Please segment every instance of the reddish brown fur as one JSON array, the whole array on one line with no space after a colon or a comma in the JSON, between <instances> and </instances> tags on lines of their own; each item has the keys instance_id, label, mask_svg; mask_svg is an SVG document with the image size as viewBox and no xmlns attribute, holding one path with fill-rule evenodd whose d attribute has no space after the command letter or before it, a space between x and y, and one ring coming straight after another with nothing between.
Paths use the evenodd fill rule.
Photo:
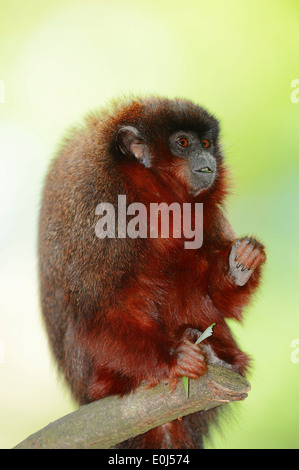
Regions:
<instances>
[{"instance_id":1,"label":"reddish brown fur","mask_svg":"<svg viewBox=\"0 0 299 470\"><path fill-rule=\"evenodd\" d=\"M217 177L212 188L195 197L191 196L182 162L172 157L162 136L179 122L186 127L216 126L210 114L189 102L161 100L138 100L89 117L85 129L74 132L64 144L52 165L45 184L40 220L39 244L41 299L43 312L51 346L60 368L63 372L75 398L82 404L113 394L125 394L136 388L144 381L153 385L162 380L177 381L180 376L199 377L205 370L204 351L193 345L192 329L202 331L215 322L214 335L207 340L216 355L243 375L248 365L248 359L236 344L225 321L229 317L240 320L243 309L259 282L263 252L249 281L242 287L235 285L229 271L228 258L236 238L221 209L221 204L226 193L226 170L223 165L218 139L215 149L219 163ZM109 202L117 206L117 194L126 194L128 204L135 201L144 203L148 207L151 202L204 202L204 244L199 250L185 250L183 239L100 239L95 236L95 207L101 202ZM142 448L188 448L201 446L210 414L197 413L127 442L122 446ZM134 158L121 156L115 148L115 138L120 125L141 125L146 133L153 161L151 168L146 168Z\"/></svg>"}]
</instances>

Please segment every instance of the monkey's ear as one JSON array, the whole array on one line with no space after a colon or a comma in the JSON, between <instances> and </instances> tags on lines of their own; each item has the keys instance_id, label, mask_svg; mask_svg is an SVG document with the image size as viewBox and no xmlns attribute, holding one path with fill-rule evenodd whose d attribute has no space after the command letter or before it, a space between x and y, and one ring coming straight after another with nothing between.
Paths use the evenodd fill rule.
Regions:
<instances>
[{"instance_id":1,"label":"monkey's ear","mask_svg":"<svg viewBox=\"0 0 299 470\"><path fill-rule=\"evenodd\" d=\"M137 159L146 167L150 167L150 155L148 147L137 129L131 126L124 126L119 129L116 138L116 143L118 147L124 155L132 155Z\"/></svg>"}]
</instances>

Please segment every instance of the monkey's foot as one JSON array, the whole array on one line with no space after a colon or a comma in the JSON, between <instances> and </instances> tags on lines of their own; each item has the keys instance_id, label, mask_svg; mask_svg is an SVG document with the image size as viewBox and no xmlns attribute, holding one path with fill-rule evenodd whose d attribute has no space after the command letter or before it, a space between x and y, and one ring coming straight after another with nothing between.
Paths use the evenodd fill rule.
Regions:
<instances>
[{"instance_id":1,"label":"monkey's foot","mask_svg":"<svg viewBox=\"0 0 299 470\"><path fill-rule=\"evenodd\" d=\"M265 262L266 257L263 245L256 240L251 238L245 237L246 238L239 239L235 241L232 247L229 258L230 273L234 277L236 284L240 286L244 286L247 282L253 273L257 266L258 266Z\"/></svg>"}]
</instances>

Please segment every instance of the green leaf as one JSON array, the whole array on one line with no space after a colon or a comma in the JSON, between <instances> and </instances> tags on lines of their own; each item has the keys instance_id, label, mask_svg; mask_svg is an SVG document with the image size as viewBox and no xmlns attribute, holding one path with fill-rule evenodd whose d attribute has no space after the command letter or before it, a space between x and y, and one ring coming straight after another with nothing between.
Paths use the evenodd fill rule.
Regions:
<instances>
[{"instance_id":1,"label":"green leaf","mask_svg":"<svg viewBox=\"0 0 299 470\"><path fill-rule=\"evenodd\" d=\"M184 376L185 377L182 377L183 382L186 393L186 398L190 397L189 396L189 378Z\"/></svg>"},{"instance_id":2,"label":"green leaf","mask_svg":"<svg viewBox=\"0 0 299 470\"><path fill-rule=\"evenodd\" d=\"M195 343L196 344L198 344L204 340L209 337L213 334L213 327L214 327L216 323L213 323L204 331Z\"/></svg>"}]
</instances>

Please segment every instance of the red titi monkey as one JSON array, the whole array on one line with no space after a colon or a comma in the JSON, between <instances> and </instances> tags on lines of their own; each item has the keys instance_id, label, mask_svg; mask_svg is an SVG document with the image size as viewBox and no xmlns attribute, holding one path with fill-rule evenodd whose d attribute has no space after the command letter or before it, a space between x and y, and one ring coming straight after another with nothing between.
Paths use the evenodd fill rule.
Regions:
<instances>
[{"instance_id":1,"label":"red titi monkey","mask_svg":"<svg viewBox=\"0 0 299 470\"><path fill-rule=\"evenodd\" d=\"M41 305L52 351L75 398L81 405L114 394L123 395L138 387L142 381L152 385L165 380L176 383L182 375L195 379L204 374L208 363L217 362L241 374L245 374L249 360L236 344L225 321L227 317L241 320L243 308L258 285L265 256L263 246L256 240L248 237L237 239L223 213L221 206L227 190L227 177L219 142L219 125L217 120L204 109L188 101L148 98L113 105L113 109L89 115L84 127L73 131L63 144L46 178L40 214L39 237L39 261ZM137 202L148 208L153 203L203 204L203 245L198 249L185 249L184 238L120 237L96 237L95 228L99 218L95 208L102 202L117 206L119 195L126 195L127 205ZM157 428L120 444L119 448L200 448L209 422L216 411L195 413ZM202 347L194 344L198 337L211 323L216 323L213 334Z\"/></svg>"}]
</instances>

